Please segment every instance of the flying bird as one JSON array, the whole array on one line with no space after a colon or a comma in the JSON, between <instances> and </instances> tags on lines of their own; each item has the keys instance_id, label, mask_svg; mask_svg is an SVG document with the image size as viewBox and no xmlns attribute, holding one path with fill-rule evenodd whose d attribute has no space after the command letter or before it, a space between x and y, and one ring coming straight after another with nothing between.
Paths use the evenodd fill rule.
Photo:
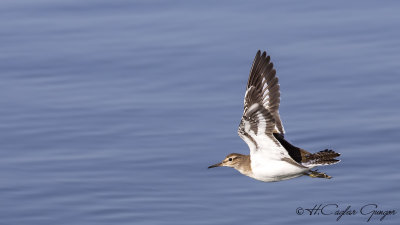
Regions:
<instances>
[{"instance_id":1,"label":"flying bird","mask_svg":"<svg viewBox=\"0 0 400 225\"><path fill-rule=\"evenodd\" d=\"M306 175L315 178L323 178L330 179L331 177L324 173L312 169L318 166L324 166L338 163L341 160L336 159L340 154L328 149L315 153L311 153L288 142L284 137L285 131L281 121L279 113L280 95L280 88L274 67L269 55L265 52L258 51L256 55L251 68L244 99L244 112L238 130L239 136L248 144L250 151L250 155L245 155L237 153L232 153L226 156L222 162L210 166L207 168L222 167L232 167L242 174L261 181L268 182L280 181Z\"/></svg>"}]
</instances>

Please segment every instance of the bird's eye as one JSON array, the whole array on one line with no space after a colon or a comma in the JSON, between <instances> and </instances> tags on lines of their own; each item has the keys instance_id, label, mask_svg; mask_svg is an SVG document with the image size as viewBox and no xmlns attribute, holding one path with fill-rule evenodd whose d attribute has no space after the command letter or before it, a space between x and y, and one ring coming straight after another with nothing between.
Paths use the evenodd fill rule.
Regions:
<instances>
[{"instance_id":1,"label":"bird's eye","mask_svg":"<svg viewBox=\"0 0 400 225\"><path fill-rule=\"evenodd\" d=\"M232 158L227 159L230 161L232 161Z\"/></svg>"}]
</instances>

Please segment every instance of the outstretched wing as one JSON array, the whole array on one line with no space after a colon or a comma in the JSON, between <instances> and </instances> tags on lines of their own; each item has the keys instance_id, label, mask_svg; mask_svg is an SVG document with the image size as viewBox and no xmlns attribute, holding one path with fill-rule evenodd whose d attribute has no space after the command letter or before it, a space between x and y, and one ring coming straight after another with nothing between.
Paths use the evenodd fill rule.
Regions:
<instances>
[{"instance_id":1,"label":"outstretched wing","mask_svg":"<svg viewBox=\"0 0 400 225\"><path fill-rule=\"evenodd\" d=\"M282 123L280 119L279 111L280 99L280 87L276 75L276 71L273 67L273 64L270 60L270 56L267 56L266 52L261 53L261 51L258 51L254 60L250 73L247 85L246 95L244 101L244 112L255 103L258 103L265 107L273 117L274 121L274 132L284 135L284 129ZM250 89L255 89L253 93L249 93Z\"/></svg>"},{"instance_id":2,"label":"outstretched wing","mask_svg":"<svg viewBox=\"0 0 400 225\"><path fill-rule=\"evenodd\" d=\"M280 98L280 89L273 64L270 60L270 56L267 56L266 52L262 52L258 51L254 60L250 73L244 100L244 111L242 119L240 123L238 131L239 135L249 146L252 155L255 151L262 151L268 155L268 158L272 158L281 160L283 158L288 158L292 160L288 153L274 136L273 133L277 133L284 134L284 129L281 122L278 110L279 110Z\"/></svg>"}]
</instances>

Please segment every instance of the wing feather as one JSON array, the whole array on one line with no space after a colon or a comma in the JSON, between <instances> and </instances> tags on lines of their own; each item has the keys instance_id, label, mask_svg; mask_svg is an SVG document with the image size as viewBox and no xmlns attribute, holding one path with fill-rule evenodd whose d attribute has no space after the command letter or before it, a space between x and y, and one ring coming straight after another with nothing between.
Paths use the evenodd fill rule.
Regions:
<instances>
[{"instance_id":1,"label":"wing feather","mask_svg":"<svg viewBox=\"0 0 400 225\"><path fill-rule=\"evenodd\" d=\"M262 53L258 51L253 62L249 77L247 84L247 88L244 100L244 115L248 116L247 111L253 104L257 103L265 108L262 113L266 115L274 117L268 121L272 124L266 127L265 133L272 133L276 132L284 135L284 129L279 115L280 95L280 90L279 81L276 75L276 71L273 67L273 63L271 62L270 58L265 51ZM267 112L263 112L266 110Z\"/></svg>"},{"instance_id":2,"label":"wing feather","mask_svg":"<svg viewBox=\"0 0 400 225\"><path fill-rule=\"evenodd\" d=\"M238 133L241 138L249 145L250 153L253 154L259 150L265 153L266 157L270 159L282 160L283 158L287 158L296 163L289 155L285 149L274 136L273 133L278 133L284 136L284 129L279 115L280 95L280 90L279 81L276 75L276 71L273 67L273 64L270 60L270 56L267 56L266 52L258 51L254 59L247 84L247 87L244 99L244 112L239 126Z\"/></svg>"}]
</instances>

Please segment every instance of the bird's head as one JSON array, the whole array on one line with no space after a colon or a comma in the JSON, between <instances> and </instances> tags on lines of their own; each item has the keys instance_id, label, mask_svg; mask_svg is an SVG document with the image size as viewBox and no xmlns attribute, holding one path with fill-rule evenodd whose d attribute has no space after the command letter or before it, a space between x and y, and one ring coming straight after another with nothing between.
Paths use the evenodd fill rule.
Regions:
<instances>
[{"instance_id":1,"label":"bird's head","mask_svg":"<svg viewBox=\"0 0 400 225\"><path fill-rule=\"evenodd\" d=\"M228 155L227 155L223 161L219 163L209 166L208 168L220 167L224 166L226 167L230 167L237 168L240 164L245 158L247 156L240 154L236 153L232 153Z\"/></svg>"}]
</instances>

